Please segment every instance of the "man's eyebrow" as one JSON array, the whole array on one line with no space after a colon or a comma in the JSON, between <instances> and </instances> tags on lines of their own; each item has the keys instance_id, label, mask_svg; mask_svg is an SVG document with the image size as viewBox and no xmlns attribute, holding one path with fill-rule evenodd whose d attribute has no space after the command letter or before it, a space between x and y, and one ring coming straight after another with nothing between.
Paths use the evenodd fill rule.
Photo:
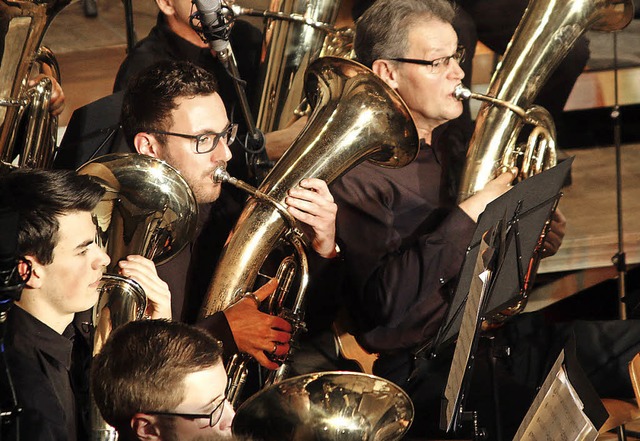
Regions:
<instances>
[{"instance_id":1,"label":"man's eyebrow","mask_svg":"<svg viewBox=\"0 0 640 441\"><path fill-rule=\"evenodd\" d=\"M81 250L79 249L85 248L89 246L94 243L94 240L92 238L91 240L87 240L76 246L75 250Z\"/></svg>"}]
</instances>

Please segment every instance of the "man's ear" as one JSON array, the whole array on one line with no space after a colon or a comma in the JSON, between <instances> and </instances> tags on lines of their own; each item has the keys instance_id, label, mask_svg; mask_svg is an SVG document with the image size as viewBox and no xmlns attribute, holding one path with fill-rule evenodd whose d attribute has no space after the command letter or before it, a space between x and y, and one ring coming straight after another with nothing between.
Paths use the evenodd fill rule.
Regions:
<instances>
[{"instance_id":1,"label":"man's ear","mask_svg":"<svg viewBox=\"0 0 640 441\"><path fill-rule=\"evenodd\" d=\"M378 59L373 62L372 67L372 71L377 75L390 86L394 90L398 88L397 80L397 69L396 65L388 60Z\"/></svg>"},{"instance_id":2,"label":"man's ear","mask_svg":"<svg viewBox=\"0 0 640 441\"><path fill-rule=\"evenodd\" d=\"M137 439L145 441L156 441L161 439L160 432L157 423L157 419L152 416L141 413L136 413L132 418L130 422L131 428Z\"/></svg>"},{"instance_id":3,"label":"man's ear","mask_svg":"<svg viewBox=\"0 0 640 441\"><path fill-rule=\"evenodd\" d=\"M175 9L173 5L173 0L156 0L156 3L161 12L165 15L169 16L175 14Z\"/></svg>"},{"instance_id":4,"label":"man's ear","mask_svg":"<svg viewBox=\"0 0 640 441\"><path fill-rule=\"evenodd\" d=\"M27 288L37 289L41 287L43 283L44 269L43 267L34 256L27 255L24 259L31 263L31 274L29 278L26 283ZM18 265L18 270L21 275L27 274L28 269L26 263L20 262Z\"/></svg>"},{"instance_id":5,"label":"man's ear","mask_svg":"<svg viewBox=\"0 0 640 441\"><path fill-rule=\"evenodd\" d=\"M158 144L156 140L153 136L145 132L141 132L136 134L133 141L135 150L139 153L157 158L159 158L159 148Z\"/></svg>"}]
</instances>

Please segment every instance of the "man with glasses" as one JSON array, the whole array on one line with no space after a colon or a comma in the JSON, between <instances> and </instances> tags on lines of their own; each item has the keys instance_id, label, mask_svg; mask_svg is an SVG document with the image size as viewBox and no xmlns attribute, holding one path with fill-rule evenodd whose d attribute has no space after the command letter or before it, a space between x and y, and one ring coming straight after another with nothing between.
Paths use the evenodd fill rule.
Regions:
<instances>
[{"instance_id":1,"label":"man with glasses","mask_svg":"<svg viewBox=\"0 0 640 441\"><path fill-rule=\"evenodd\" d=\"M129 323L117 329L112 333L101 351L93 360L91 382L94 399L104 419L118 431L119 439L124 441L141 440L176 441L227 439L231 437L231 427L234 411L225 396L227 377L222 361L222 344L205 331L180 323L161 320L146 320Z\"/></svg>"},{"instance_id":2,"label":"man with glasses","mask_svg":"<svg viewBox=\"0 0 640 441\"><path fill-rule=\"evenodd\" d=\"M155 65L142 72L131 81L125 93L121 119L127 140L138 152L164 160L181 172L194 192L199 206L199 224L196 240L171 261L158 267L159 276L169 284L172 296L173 319L195 323L220 253L238 215L220 197L222 185L213 181L212 175L219 166L224 168L231 157L229 146L235 134L235 125L229 123L224 105L217 91L215 80L209 72L190 63L167 61ZM224 343L225 357L239 351L250 354L267 368L274 369L278 366L268 355L282 356L288 352L291 326L286 320L257 311L257 304L275 290L276 282L272 281L254 293L256 297L247 297L225 310L197 322L211 331ZM286 202L289 212L309 228L313 251L309 253L311 271L331 271L338 264L335 239L335 222L336 206L325 182L311 177L302 181L300 185L290 190Z\"/></svg>"},{"instance_id":3,"label":"man with glasses","mask_svg":"<svg viewBox=\"0 0 640 441\"><path fill-rule=\"evenodd\" d=\"M380 354L373 372L396 382L410 394L416 408L416 418L412 427L413 434L442 436L438 429L440 398L447 377L450 357L427 361L416 355L417 350L434 339L445 314L452 286L459 272L479 216L487 204L507 191L515 175L509 170L488 183L484 189L460 204L456 204L455 177L447 145L438 142L438 128L461 115L463 106L452 94L465 76L459 64L465 55L452 24L456 12L448 0L378 0L357 20L354 47L358 61L369 67L403 98L413 117L420 137L421 149L416 161L401 169L385 169L366 163L357 166L332 185L331 190L338 204L337 227L340 239L344 242L345 282L342 293L350 313L356 324L358 342L371 352ZM561 231L551 233L546 247L554 251L559 245L562 235Z\"/></svg>"}]
</instances>

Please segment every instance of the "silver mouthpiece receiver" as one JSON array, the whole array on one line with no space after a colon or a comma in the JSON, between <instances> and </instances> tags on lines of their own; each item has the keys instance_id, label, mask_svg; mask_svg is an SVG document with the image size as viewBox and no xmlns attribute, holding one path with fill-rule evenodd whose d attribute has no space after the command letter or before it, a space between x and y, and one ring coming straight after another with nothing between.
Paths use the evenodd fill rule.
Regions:
<instances>
[{"instance_id":1,"label":"silver mouthpiece receiver","mask_svg":"<svg viewBox=\"0 0 640 441\"><path fill-rule=\"evenodd\" d=\"M212 177L213 182L216 183L221 183L228 182L231 178L230 174L228 173L224 167L219 167L214 170Z\"/></svg>"},{"instance_id":2,"label":"silver mouthpiece receiver","mask_svg":"<svg viewBox=\"0 0 640 441\"><path fill-rule=\"evenodd\" d=\"M461 84L458 84L455 88L453 92L454 97L459 100L467 100L471 98L472 94L472 92Z\"/></svg>"}]
</instances>

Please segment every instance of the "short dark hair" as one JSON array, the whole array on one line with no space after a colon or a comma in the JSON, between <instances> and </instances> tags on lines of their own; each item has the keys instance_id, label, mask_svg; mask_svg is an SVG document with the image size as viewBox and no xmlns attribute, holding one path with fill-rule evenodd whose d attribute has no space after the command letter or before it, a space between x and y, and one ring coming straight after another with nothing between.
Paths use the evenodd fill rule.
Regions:
<instances>
[{"instance_id":1,"label":"short dark hair","mask_svg":"<svg viewBox=\"0 0 640 441\"><path fill-rule=\"evenodd\" d=\"M126 140L131 145L136 134L145 131L166 131L171 123L171 113L176 107L176 99L184 97L193 97L213 94L218 91L215 77L213 74L189 62L183 61L161 61L140 72L130 80L124 93L121 117L121 121ZM166 143L165 136L157 135L159 142Z\"/></svg>"},{"instance_id":2,"label":"short dark hair","mask_svg":"<svg viewBox=\"0 0 640 441\"><path fill-rule=\"evenodd\" d=\"M186 375L212 367L222 362L222 344L205 331L186 324L164 320L142 320L128 323L116 329L93 360L91 374L91 383L94 399L105 421L114 427L124 437L131 435L130 421L136 413L147 411L173 411L184 399L184 390L183 381Z\"/></svg>"},{"instance_id":3,"label":"short dark hair","mask_svg":"<svg viewBox=\"0 0 640 441\"><path fill-rule=\"evenodd\" d=\"M78 175L75 171L61 170L15 169L0 177L0 199L4 207L18 213L18 228L17 249L18 255L33 255L43 266L53 262L53 251L58 241L59 222L58 217L75 212L84 211L91 212L101 200L105 191L103 187L87 175Z\"/></svg>"},{"instance_id":4,"label":"short dark hair","mask_svg":"<svg viewBox=\"0 0 640 441\"><path fill-rule=\"evenodd\" d=\"M409 30L417 23L430 19L436 19L451 24L455 16L455 8L449 0L376 0L363 14L356 22L356 31L354 45L354 49L358 61L368 67L372 66L373 62L379 59L387 59L405 56L407 50Z\"/></svg>"}]
</instances>

